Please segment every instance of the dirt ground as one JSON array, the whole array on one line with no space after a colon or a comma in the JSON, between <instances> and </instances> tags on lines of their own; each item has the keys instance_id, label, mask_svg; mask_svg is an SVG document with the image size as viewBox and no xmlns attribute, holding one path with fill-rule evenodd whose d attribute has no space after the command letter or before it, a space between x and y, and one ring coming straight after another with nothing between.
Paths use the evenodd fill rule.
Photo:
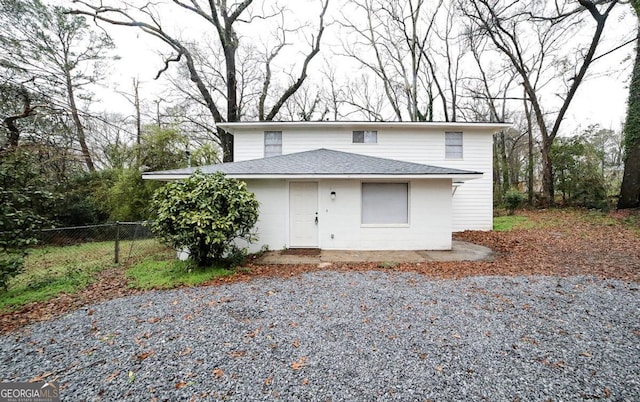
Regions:
<instances>
[{"instance_id":1,"label":"dirt ground","mask_svg":"<svg viewBox=\"0 0 640 402\"><path fill-rule=\"evenodd\" d=\"M535 228L514 230L503 232L489 232L469 231L455 234L454 239L473 243L491 248L496 254L492 261L480 261L403 263L392 267L375 263L342 264L258 265L249 260L235 275L211 281L207 286L251 280L260 277L291 277L302 273L321 270L365 270L410 271L438 278L455 278L484 275L535 275L558 276L585 275L631 282L640 282L640 230L638 226L640 211L614 212L607 216L583 211L563 210L520 211L519 215L526 216L533 224ZM46 302L29 304L15 311L0 313L0 332L7 332L36 321L51 319L87 305L141 292L128 288L123 266L101 272L99 279L80 293L72 295L63 294ZM630 219L637 225L629 224Z\"/></svg>"}]
</instances>

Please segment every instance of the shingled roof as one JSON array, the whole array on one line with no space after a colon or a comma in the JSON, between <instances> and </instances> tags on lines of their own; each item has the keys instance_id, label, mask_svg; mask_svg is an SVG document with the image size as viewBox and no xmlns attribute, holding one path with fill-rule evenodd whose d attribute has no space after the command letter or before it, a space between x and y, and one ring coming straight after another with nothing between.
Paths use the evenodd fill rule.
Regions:
<instances>
[{"instance_id":1,"label":"shingled roof","mask_svg":"<svg viewBox=\"0 0 640 402\"><path fill-rule=\"evenodd\" d=\"M251 160L164 171L147 172L142 175L144 179L170 180L188 177L197 170L207 173L222 172L229 176L239 178L306 177L368 177L391 176L406 176L450 178L475 178L481 176L481 172L439 167L338 151L323 148L315 150Z\"/></svg>"}]
</instances>

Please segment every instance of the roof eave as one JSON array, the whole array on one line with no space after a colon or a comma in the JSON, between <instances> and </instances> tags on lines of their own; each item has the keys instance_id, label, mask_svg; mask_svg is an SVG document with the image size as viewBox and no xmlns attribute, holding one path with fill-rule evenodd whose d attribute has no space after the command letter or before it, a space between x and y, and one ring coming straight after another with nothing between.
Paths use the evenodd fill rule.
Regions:
<instances>
[{"instance_id":1,"label":"roof eave","mask_svg":"<svg viewBox=\"0 0 640 402\"><path fill-rule=\"evenodd\" d=\"M423 129L430 128L434 129L461 130L500 130L512 127L511 123L470 122L367 122L347 121L339 122L333 121L311 122L287 122L266 121L262 122L234 122L218 123L217 126L232 134L240 130L254 129L260 127L265 129L286 128L325 128L329 127L348 128L406 128Z\"/></svg>"},{"instance_id":2,"label":"roof eave","mask_svg":"<svg viewBox=\"0 0 640 402\"><path fill-rule=\"evenodd\" d=\"M399 174L395 175L391 174L234 174L230 173L226 174L227 177L239 179L282 179L297 180L304 179L308 180L321 179L368 179L401 180L424 179L449 179L459 181L463 181L477 179L482 177L484 173L472 172L474 173L446 174ZM141 179L148 180L169 181L187 179L191 174L168 174L143 174Z\"/></svg>"}]
</instances>

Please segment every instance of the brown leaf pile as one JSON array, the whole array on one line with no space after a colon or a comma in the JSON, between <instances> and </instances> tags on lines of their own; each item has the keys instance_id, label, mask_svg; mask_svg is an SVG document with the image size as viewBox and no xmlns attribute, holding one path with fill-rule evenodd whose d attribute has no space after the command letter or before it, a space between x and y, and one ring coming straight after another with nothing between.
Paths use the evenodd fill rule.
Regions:
<instances>
[{"instance_id":1,"label":"brown leaf pile","mask_svg":"<svg viewBox=\"0 0 640 402\"><path fill-rule=\"evenodd\" d=\"M455 239L470 242L488 247L497 252L494 261L472 262L438 262L414 264L399 264L390 268L380 268L377 263L344 264L321 268L316 265L255 265L250 262L232 276L216 279L206 284L210 286L250 280L260 277L290 277L304 273L329 269L349 271L358 270L409 271L440 278L456 278L481 275L535 275L558 276L585 275L629 281L640 282L640 228L623 223L629 214L612 213L607 217L597 219L583 211L564 210L530 211L521 213L536 225L534 229L518 229L506 232L488 232L470 231L454 234ZM52 318L91 304L141 292L128 287L123 268L119 267L101 272L99 280L84 290L74 295L63 294L46 302L28 304L16 311L0 313L0 332L7 332L33 322ZM635 222L639 222L640 211L634 211Z\"/></svg>"}]
</instances>

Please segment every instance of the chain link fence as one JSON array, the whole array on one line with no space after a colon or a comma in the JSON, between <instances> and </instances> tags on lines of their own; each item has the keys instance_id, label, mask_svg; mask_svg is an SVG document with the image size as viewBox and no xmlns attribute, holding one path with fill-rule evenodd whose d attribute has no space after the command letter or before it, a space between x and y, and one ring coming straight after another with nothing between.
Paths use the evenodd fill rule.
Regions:
<instances>
[{"instance_id":1,"label":"chain link fence","mask_svg":"<svg viewBox=\"0 0 640 402\"><path fill-rule=\"evenodd\" d=\"M38 247L72 247L86 249L85 257L100 259L105 259L110 256L114 263L124 263L133 258L149 255L166 250L153 236L145 222L115 222L115 223L48 229L44 229L38 234Z\"/></svg>"}]
</instances>

